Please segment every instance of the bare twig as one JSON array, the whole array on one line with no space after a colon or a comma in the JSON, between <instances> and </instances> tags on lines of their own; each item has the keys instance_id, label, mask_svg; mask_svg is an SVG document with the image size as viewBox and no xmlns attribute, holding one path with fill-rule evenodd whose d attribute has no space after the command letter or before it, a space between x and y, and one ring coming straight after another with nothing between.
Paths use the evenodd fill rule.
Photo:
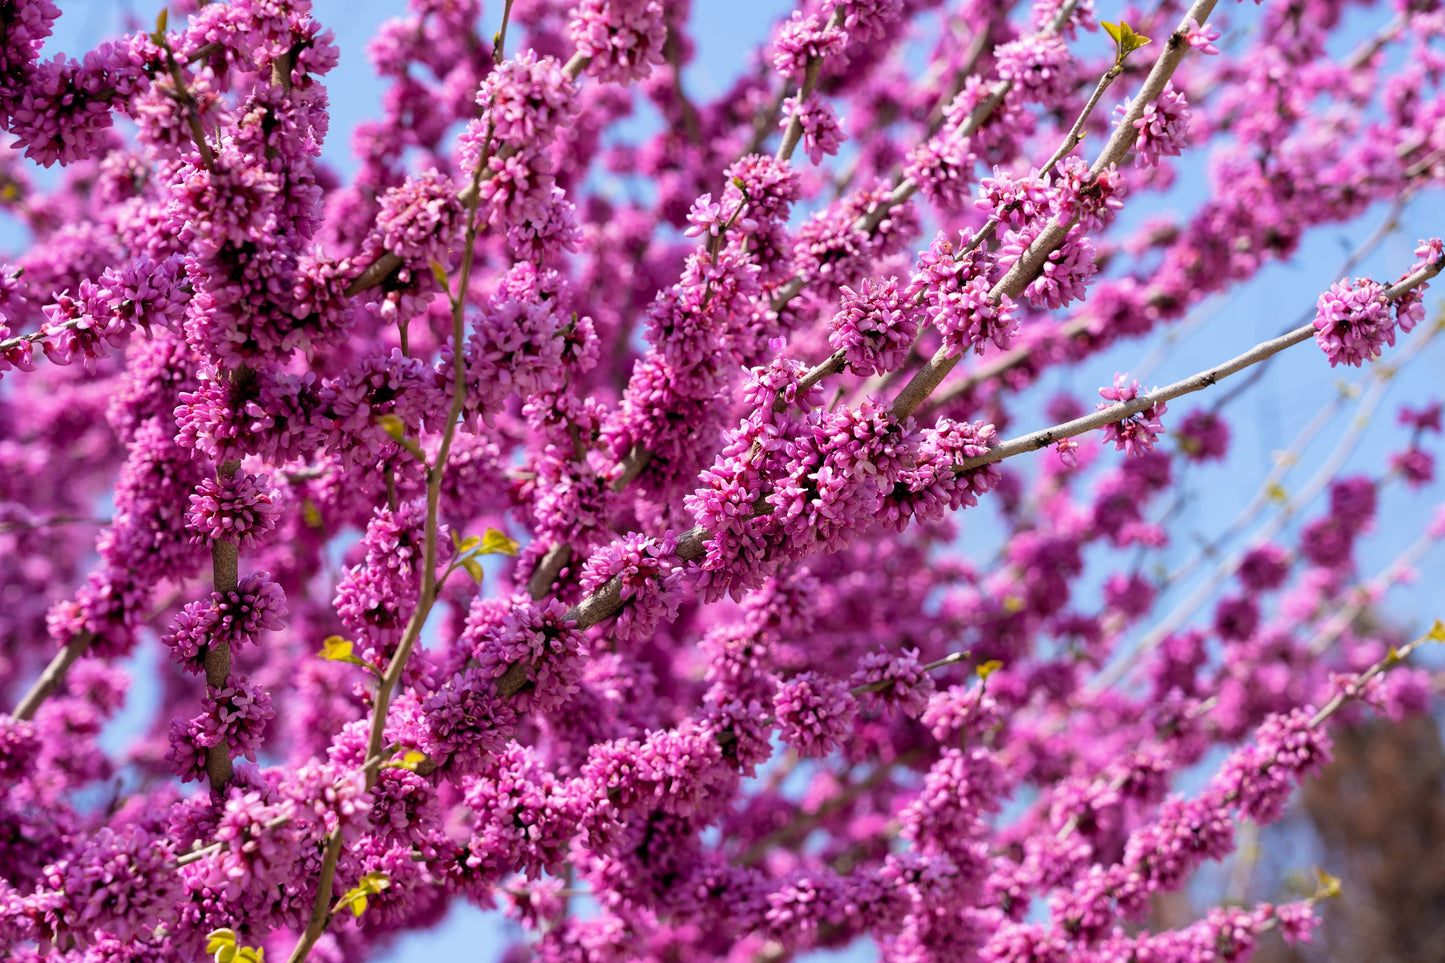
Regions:
<instances>
[{"instance_id":1,"label":"bare twig","mask_svg":"<svg viewBox=\"0 0 1445 963\"><path fill-rule=\"evenodd\" d=\"M22 698L13 713L14 718L21 720L30 720L47 697L58 689L70 667L88 648L94 637L89 631L81 631L72 636L64 647L55 655L37 680Z\"/></svg>"},{"instance_id":2,"label":"bare twig","mask_svg":"<svg viewBox=\"0 0 1445 963\"><path fill-rule=\"evenodd\" d=\"M397 648L380 679L373 704L364 772L368 791L375 786L386 751L384 733L391 698L438 596L436 572L441 488L453 441L466 403L465 308L475 256L478 222L479 184L491 154L493 129L489 127L477 169L473 172L467 205L467 223L456 291L452 296L452 318L453 366L452 397L436 454L426 472L426 511L424 524L421 581L417 601ZM333 918L332 897L336 867L343 846L340 827L327 840L310 919L289 959L289 963L304 961ZM493 58L502 56L501 42L506 33L506 18L512 7L508 1ZM574 57L579 73L586 63Z\"/></svg>"},{"instance_id":3,"label":"bare twig","mask_svg":"<svg viewBox=\"0 0 1445 963\"><path fill-rule=\"evenodd\" d=\"M1226 377L1260 362L1289 347L1311 339L1316 333L1313 324L1306 324L1282 336L1262 343L1228 361L1170 385L1141 395L1129 402L1113 405L1077 419L1001 443L982 455L959 462L954 469L959 473L975 469L1027 451L1034 451L1064 439L1109 425L1186 394L1204 390ZM1384 291L1383 297L1392 300L1422 284L1439 273L1440 265L1424 267Z\"/></svg>"}]
</instances>

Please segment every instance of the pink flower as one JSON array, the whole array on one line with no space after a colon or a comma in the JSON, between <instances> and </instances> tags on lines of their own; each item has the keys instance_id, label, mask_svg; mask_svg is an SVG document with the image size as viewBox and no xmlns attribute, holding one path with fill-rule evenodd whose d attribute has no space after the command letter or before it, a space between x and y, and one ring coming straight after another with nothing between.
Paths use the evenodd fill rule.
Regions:
<instances>
[{"instance_id":1,"label":"pink flower","mask_svg":"<svg viewBox=\"0 0 1445 963\"><path fill-rule=\"evenodd\" d=\"M784 102L782 124L784 128L796 121L801 127L803 143L813 164L820 164L824 156L836 154L845 138L841 121L831 103L815 92L805 99L791 98Z\"/></svg>"},{"instance_id":2,"label":"pink flower","mask_svg":"<svg viewBox=\"0 0 1445 963\"><path fill-rule=\"evenodd\" d=\"M1116 450L1124 450L1133 458L1152 450L1163 427L1159 419L1168 408L1162 401L1110 424L1104 426L1105 440L1114 443ZM1134 401L1139 395L1139 385L1137 381L1128 382L1127 375L1117 374L1113 385L1099 389L1099 394L1108 402L1096 404L1096 408L1101 410L1110 408L1115 404L1125 404Z\"/></svg>"},{"instance_id":3,"label":"pink flower","mask_svg":"<svg viewBox=\"0 0 1445 963\"><path fill-rule=\"evenodd\" d=\"M1216 55L1220 52L1213 42L1221 36L1220 30L1210 22L1201 26L1196 18L1189 18L1185 23L1184 33L1186 42L1195 49L1206 55Z\"/></svg>"},{"instance_id":4,"label":"pink flower","mask_svg":"<svg viewBox=\"0 0 1445 963\"><path fill-rule=\"evenodd\" d=\"M1382 347L1395 344L1395 322L1390 313L1389 304L1382 296L1384 288L1377 282L1365 278L1352 283L1345 281L1336 283L1318 299L1316 316L1313 324L1316 330L1315 342L1325 351L1332 367L1342 363L1357 366L1378 357Z\"/></svg>"}]
</instances>

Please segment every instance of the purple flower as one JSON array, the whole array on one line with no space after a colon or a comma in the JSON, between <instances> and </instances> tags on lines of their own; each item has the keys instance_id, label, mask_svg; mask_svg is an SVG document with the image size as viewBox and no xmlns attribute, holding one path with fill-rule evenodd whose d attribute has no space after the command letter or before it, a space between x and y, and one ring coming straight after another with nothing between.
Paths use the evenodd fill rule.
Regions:
<instances>
[{"instance_id":1,"label":"purple flower","mask_svg":"<svg viewBox=\"0 0 1445 963\"><path fill-rule=\"evenodd\" d=\"M1014 315L1014 302L1006 295L1000 294L996 300L990 296L991 286L985 277L973 276L963 286L954 290L938 292L933 299L931 320L943 336L943 346L948 354L955 357L970 349L976 354L982 354L989 344L1001 350L1011 348L1018 323Z\"/></svg>"},{"instance_id":2,"label":"purple flower","mask_svg":"<svg viewBox=\"0 0 1445 963\"><path fill-rule=\"evenodd\" d=\"M1192 412L1183 419L1175 433L1179 441L1180 450L1188 460L1200 463L1215 460L1223 460L1228 453L1230 430L1227 422L1215 412L1203 409Z\"/></svg>"},{"instance_id":3,"label":"purple flower","mask_svg":"<svg viewBox=\"0 0 1445 963\"><path fill-rule=\"evenodd\" d=\"M934 206L946 212L964 208L969 200L974 168L977 160L969 139L961 136L951 125L939 135L921 144L909 151L905 172L907 178L917 184L924 195Z\"/></svg>"},{"instance_id":4,"label":"purple flower","mask_svg":"<svg viewBox=\"0 0 1445 963\"><path fill-rule=\"evenodd\" d=\"M137 825L102 826L85 837L75 854L45 868L44 880L61 898L48 914L53 927L86 943L101 930L127 941L142 939L157 925L176 919L176 901L183 893L170 865L175 855L175 844L162 834L153 833Z\"/></svg>"},{"instance_id":5,"label":"purple flower","mask_svg":"<svg viewBox=\"0 0 1445 963\"><path fill-rule=\"evenodd\" d=\"M979 182L979 196L974 206L990 218L998 218L1000 223L1014 227L1021 227L1051 213L1053 201L1045 183L1033 173L1015 176L996 168L992 176L984 178Z\"/></svg>"},{"instance_id":6,"label":"purple flower","mask_svg":"<svg viewBox=\"0 0 1445 963\"><path fill-rule=\"evenodd\" d=\"M1243 596L1222 598L1215 609L1214 629L1221 639L1228 641L1247 641L1259 626L1260 614L1258 605L1253 598Z\"/></svg>"},{"instance_id":7,"label":"purple flower","mask_svg":"<svg viewBox=\"0 0 1445 963\"><path fill-rule=\"evenodd\" d=\"M185 517L194 544L210 544L224 539L236 542L244 548L254 547L275 527L280 508L276 503L280 492L272 486L269 475L255 475L239 471L231 475L204 479L190 497L190 508Z\"/></svg>"},{"instance_id":8,"label":"purple flower","mask_svg":"<svg viewBox=\"0 0 1445 963\"><path fill-rule=\"evenodd\" d=\"M1357 533L1366 529L1375 514L1377 502L1377 489L1375 481L1365 475L1355 475L1337 479L1330 485L1330 515L1351 533Z\"/></svg>"},{"instance_id":9,"label":"purple flower","mask_svg":"<svg viewBox=\"0 0 1445 963\"><path fill-rule=\"evenodd\" d=\"M612 632L618 640L641 640L649 636L660 622L671 623L676 617L683 592L682 571L675 557L676 541L674 533L668 532L661 539L633 534L612 543L589 558L581 577L583 591L590 593L614 578L619 579L621 597L625 604L612 623Z\"/></svg>"},{"instance_id":10,"label":"purple flower","mask_svg":"<svg viewBox=\"0 0 1445 963\"><path fill-rule=\"evenodd\" d=\"M1321 922L1314 909L1313 901L1307 900L1285 904L1277 907L1274 915L1279 923L1280 931L1286 942L1291 945L1303 942L1312 942L1313 931Z\"/></svg>"},{"instance_id":11,"label":"purple flower","mask_svg":"<svg viewBox=\"0 0 1445 963\"><path fill-rule=\"evenodd\" d=\"M690 226L684 232L685 236L694 237L705 234L712 238L721 235L727 217L721 204L713 202L711 193L707 193L700 196L694 203L687 217Z\"/></svg>"},{"instance_id":12,"label":"purple flower","mask_svg":"<svg viewBox=\"0 0 1445 963\"><path fill-rule=\"evenodd\" d=\"M932 678L926 673L918 659L918 649L901 651L896 657L882 650L864 655L850 680L850 686L868 688L859 700L863 711L877 713L887 705L895 705L904 714L910 717L918 717L923 713L935 688Z\"/></svg>"},{"instance_id":13,"label":"purple flower","mask_svg":"<svg viewBox=\"0 0 1445 963\"><path fill-rule=\"evenodd\" d=\"M1353 533L1334 518L1322 518L1309 523L1300 534L1299 547L1301 555L1313 565L1331 569L1343 566L1349 562L1353 548Z\"/></svg>"},{"instance_id":14,"label":"purple flower","mask_svg":"<svg viewBox=\"0 0 1445 963\"><path fill-rule=\"evenodd\" d=\"M209 746L224 741L233 755L256 761L256 751L260 748L266 723L275 716L269 693L259 686L233 675L224 687L208 693L204 704L206 721L200 727Z\"/></svg>"},{"instance_id":15,"label":"purple flower","mask_svg":"<svg viewBox=\"0 0 1445 963\"><path fill-rule=\"evenodd\" d=\"M559 130L570 123L578 108L576 83L563 72L561 65L555 57L539 57L534 50L528 49L498 65L484 79L474 100L484 110L484 122L491 125L491 134L498 142L518 149L537 150L552 142Z\"/></svg>"},{"instance_id":16,"label":"purple flower","mask_svg":"<svg viewBox=\"0 0 1445 963\"><path fill-rule=\"evenodd\" d=\"M806 18L801 11L795 11L779 26L773 41L774 50L772 64L779 75L789 79L802 80L809 60L821 61L838 55L843 50L847 37L843 31L828 26L826 16L815 15Z\"/></svg>"},{"instance_id":17,"label":"purple flower","mask_svg":"<svg viewBox=\"0 0 1445 963\"><path fill-rule=\"evenodd\" d=\"M1081 224L1076 224L1067 234L1063 244L1051 251L1044 260L1039 273L1025 290L1026 301L1036 308L1058 309L1085 297L1088 283L1097 271L1094 248L1091 240L1084 232ZM1006 233L997 255L1002 264L1011 265L1021 258L1037 238L1042 227L1036 223Z\"/></svg>"},{"instance_id":18,"label":"purple flower","mask_svg":"<svg viewBox=\"0 0 1445 963\"><path fill-rule=\"evenodd\" d=\"M1145 614L1152 608L1157 589L1145 578L1137 574L1128 576L1116 572L1104 585L1104 594L1107 605L1132 618L1136 618Z\"/></svg>"},{"instance_id":19,"label":"purple flower","mask_svg":"<svg viewBox=\"0 0 1445 963\"><path fill-rule=\"evenodd\" d=\"M1288 576L1290 559L1288 553L1280 547L1270 544L1264 544L1249 550L1244 556L1236 570L1236 574L1244 588L1251 593L1270 591L1283 585Z\"/></svg>"},{"instance_id":20,"label":"purple flower","mask_svg":"<svg viewBox=\"0 0 1445 963\"><path fill-rule=\"evenodd\" d=\"M368 247L376 247L375 256L387 251L400 258L422 277L431 277L431 263L450 264L452 251L459 246L464 218L455 183L449 178L434 171L429 171L420 176L409 178L400 187L394 188L382 196L374 236Z\"/></svg>"},{"instance_id":21,"label":"purple flower","mask_svg":"<svg viewBox=\"0 0 1445 963\"><path fill-rule=\"evenodd\" d=\"M85 54L83 61L68 60L58 54L53 61L36 63L19 99L8 104L9 130L32 159L46 167L58 162L64 166L89 157L113 144L111 113L148 85L147 66L153 66L158 50L144 34L138 34L121 43L106 42Z\"/></svg>"},{"instance_id":22,"label":"purple flower","mask_svg":"<svg viewBox=\"0 0 1445 963\"><path fill-rule=\"evenodd\" d=\"M1389 463L1392 471L1397 473L1413 488L1419 488L1434 480L1434 458L1432 454L1416 446L1412 446L1402 451L1391 454Z\"/></svg>"},{"instance_id":23,"label":"purple flower","mask_svg":"<svg viewBox=\"0 0 1445 963\"><path fill-rule=\"evenodd\" d=\"M1358 279L1352 284L1347 281L1338 282L1319 297L1314 325L1316 332L1315 341L1324 350L1332 367L1342 363L1359 366L1378 357L1382 347L1395 344L1395 321L1391 316L1389 304L1383 297L1383 288L1379 283L1366 279Z\"/></svg>"},{"instance_id":24,"label":"purple flower","mask_svg":"<svg viewBox=\"0 0 1445 963\"><path fill-rule=\"evenodd\" d=\"M419 741L420 747L441 771L459 774L477 773L494 756L503 749L516 724L516 713L509 701L497 695L493 676L479 669L470 669L449 679L422 701L423 736Z\"/></svg>"},{"instance_id":25,"label":"purple flower","mask_svg":"<svg viewBox=\"0 0 1445 963\"><path fill-rule=\"evenodd\" d=\"M500 683L506 676L512 691L501 693L511 699L519 712L547 712L559 708L575 689L581 670L578 657L583 652L583 640L575 623L565 618L568 606L555 599L540 603L520 598L513 601L508 611L501 613L494 606L476 605L469 616L463 638L470 644L474 659L482 672Z\"/></svg>"},{"instance_id":26,"label":"purple flower","mask_svg":"<svg viewBox=\"0 0 1445 963\"><path fill-rule=\"evenodd\" d=\"M1221 36L1220 30L1211 23L1206 23L1202 27L1196 18L1189 18L1185 23L1184 37L1187 43L1195 49L1206 55L1216 55L1220 52L1213 42Z\"/></svg>"},{"instance_id":27,"label":"purple flower","mask_svg":"<svg viewBox=\"0 0 1445 963\"><path fill-rule=\"evenodd\" d=\"M801 198L801 174L797 169L771 156L759 154L749 154L726 170L728 184L723 203L729 206L746 199L748 216L757 223L785 221L793 204Z\"/></svg>"},{"instance_id":28,"label":"purple flower","mask_svg":"<svg viewBox=\"0 0 1445 963\"><path fill-rule=\"evenodd\" d=\"M1310 725L1311 709L1297 709L1287 714L1273 714L1258 728L1255 744L1243 747L1226 759L1213 783L1226 792L1244 816L1262 824L1277 821L1294 786L1306 776L1323 768L1330 760L1330 740L1324 732Z\"/></svg>"},{"instance_id":29,"label":"purple flower","mask_svg":"<svg viewBox=\"0 0 1445 963\"><path fill-rule=\"evenodd\" d=\"M784 102L782 126L786 126L795 121L801 126L802 141L813 164L821 164L824 155L835 155L846 137L843 132L842 123L831 103L813 91L806 99L792 98Z\"/></svg>"},{"instance_id":30,"label":"purple flower","mask_svg":"<svg viewBox=\"0 0 1445 963\"><path fill-rule=\"evenodd\" d=\"M1161 402L1104 427L1105 440L1113 442L1117 450L1125 450L1130 457L1138 457L1152 450L1163 427L1159 419L1168 407ZM1117 374L1113 385L1098 389L1105 402L1097 404L1096 408L1101 410L1133 401L1139 396L1139 385L1137 380L1129 382L1126 374Z\"/></svg>"},{"instance_id":31,"label":"purple flower","mask_svg":"<svg viewBox=\"0 0 1445 963\"><path fill-rule=\"evenodd\" d=\"M655 66L665 63L663 50L666 37L665 6L658 0L582 0L573 8L568 26L569 35L579 54L591 59L588 72L603 82L622 83L645 80Z\"/></svg>"},{"instance_id":32,"label":"purple flower","mask_svg":"<svg viewBox=\"0 0 1445 963\"><path fill-rule=\"evenodd\" d=\"M282 629L288 614L283 589L264 571L249 575L242 579L235 590L227 593L213 592L209 599L189 603L177 614L171 628L160 640L172 650L172 658L189 672L203 672L205 652L218 641L224 641L234 650L244 645L257 643L260 632Z\"/></svg>"},{"instance_id":33,"label":"purple flower","mask_svg":"<svg viewBox=\"0 0 1445 963\"><path fill-rule=\"evenodd\" d=\"M857 704L842 681L809 672L797 676L780 685L772 703L781 741L796 749L804 758L822 758L846 740L855 723Z\"/></svg>"},{"instance_id":34,"label":"purple flower","mask_svg":"<svg viewBox=\"0 0 1445 963\"><path fill-rule=\"evenodd\" d=\"M1157 98L1144 106L1141 116L1132 123L1138 132L1133 145L1136 167L1143 168L1156 166L1161 158L1167 156L1180 156L1187 141L1190 117L1186 98L1182 91L1176 90L1171 81ZM1120 105L1119 116L1121 121L1127 112L1127 106Z\"/></svg>"},{"instance_id":35,"label":"purple flower","mask_svg":"<svg viewBox=\"0 0 1445 963\"><path fill-rule=\"evenodd\" d=\"M901 367L916 338L919 324L916 310L906 302L896 277L890 277L876 285L868 279L861 280L856 290L845 285L840 288L840 309L829 324L829 344L836 350L844 350L848 369L863 375L889 372Z\"/></svg>"},{"instance_id":36,"label":"purple flower","mask_svg":"<svg viewBox=\"0 0 1445 963\"><path fill-rule=\"evenodd\" d=\"M233 788L229 792L219 817L213 838L224 846L220 852L199 864L195 875L191 879L204 878L206 883L232 900L238 899L245 890L264 890L284 884L294 867L299 840L293 827L283 823L296 812L293 801L268 799L272 794ZM272 826L272 822L283 822L281 826Z\"/></svg>"},{"instance_id":37,"label":"purple flower","mask_svg":"<svg viewBox=\"0 0 1445 963\"><path fill-rule=\"evenodd\" d=\"M1050 103L1063 96L1068 90L1074 79L1073 60L1062 38L1032 35L999 46L995 51L998 72L1001 79L1012 82L1015 91L1027 102Z\"/></svg>"},{"instance_id":38,"label":"purple flower","mask_svg":"<svg viewBox=\"0 0 1445 963\"><path fill-rule=\"evenodd\" d=\"M823 0L821 7L826 17L830 18L842 11L842 25L850 40L864 43L886 37L890 25L899 19L906 9L905 0Z\"/></svg>"},{"instance_id":39,"label":"purple flower","mask_svg":"<svg viewBox=\"0 0 1445 963\"><path fill-rule=\"evenodd\" d=\"M1440 402L1434 402L1419 409L1415 409L1408 406L1402 406L1398 416L1399 424L1411 427L1417 432L1432 432L1437 434L1441 433L1441 424L1442 406Z\"/></svg>"}]
</instances>

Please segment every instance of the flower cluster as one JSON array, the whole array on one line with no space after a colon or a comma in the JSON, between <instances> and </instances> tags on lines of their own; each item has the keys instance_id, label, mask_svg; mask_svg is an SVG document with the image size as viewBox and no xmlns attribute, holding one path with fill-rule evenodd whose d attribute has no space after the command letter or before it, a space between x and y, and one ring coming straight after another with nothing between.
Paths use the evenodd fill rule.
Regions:
<instances>
[{"instance_id":1,"label":"flower cluster","mask_svg":"<svg viewBox=\"0 0 1445 963\"><path fill-rule=\"evenodd\" d=\"M779 75L790 79L801 80L810 61L822 61L838 55L842 50L847 38L844 32L830 25L825 17L815 16L807 17L800 11L795 11L779 26L773 42L774 52L771 63Z\"/></svg>"},{"instance_id":2,"label":"flower cluster","mask_svg":"<svg viewBox=\"0 0 1445 963\"><path fill-rule=\"evenodd\" d=\"M1136 167L1150 167L1157 165L1162 157L1180 156L1186 144L1190 121L1190 114L1184 92L1175 89L1171 82L1157 99L1146 104L1140 116L1132 122L1137 134L1133 144Z\"/></svg>"},{"instance_id":3,"label":"flower cluster","mask_svg":"<svg viewBox=\"0 0 1445 963\"><path fill-rule=\"evenodd\" d=\"M1106 426L1104 430L1105 440L1114 443L1116 450L1126 451L1129 456L1136 457L1153 450L1158 437L1164 429L1160 419L1167 409L1166 403L1158 402ZM1099 394L1106 401L1095 406L1100 409L1131 403L1139 397L1140 391L1138 380L1130 381L1126 374L1116 374L1113 385L1099 389Z\"/></svg>"},{"instance_id":4,"label":"flower cluster","mask_svg":"<svg viewBox=\"0 0 1445 963\"><path fill-rule=\"evenodd\" d=\"M1315 341L1325 353L1333 367L1342 363L1357 366L1378 358L1382 348L1395 344L1395 321L1389 302L1382 296L1384 288L1377 282L1363 278L1354 282L1342 281L1335 284L1318 299L1314 324L1316 330Z\"/></svg>"},{"instance_id":5,"label":"flower cluster","mask_svg":"<svg viewBox=\"0 0 1445 963\"><path fill-rule=\"evenodd\" d=\"M801 126L803 143L813 164L820 164L825 156L837 154L842 143L846 138L841 120L832 104L816 93L811 93L805 98L790 99L783 104L783 127L793 122Z\"/></svg>"},{"instance_id":6,"label":"flower cluster","mask_svg":"<svg viewBox=\"0 0 1445 963\"><path fill-rule=\"evenodd\" d=\"M850 370L862 375L887 373L901 367L917 335L918 323L915 313L906 302L897 278L891 276L876 287L867 279L862 280L856 291L846 286L840 288L840 309L829 324L828 342L837 350L845 352L845 360Z\"/></svg>"},{"instance_id":7,"label":"flower cluster","mask_svg":"<svg viewBox=\"0 0 1445 963\"><path fill-rule=\"evenodd\" d=\"M1195 410L1183 419L1175 433L1179 441L1181 451L1191 461L1203 462L1224 459L1228 453L1230 438L1230 430L1227 422L1216 413L1208 410Z\"/></svg>"},{"instance_id":8,"label":"flower cluster","mask_svg":"<svg viewBox=\"0 0 1445 963\"><path fill-rule=\"evenodd\" d=\"M613 579L618 580L623 607L616 617L612 630L619 640L633 640L648 637L660 623L675 620L683 592L683 572L675 561L676 541L674 533L668 532L660 539L635 534L601 549L590 558L581 576L582 591L590 593Z\"/></svg>"},{"instance_id":9,"label":"flower cluster","mask_svg":"<svg viewBox=\"0 0 1445 963\"><path fill-rule=\"evenodd\" d=\"M248 644L257 644L259 633L283 629L288 612L284 593L266 572L258 572L243 579L235 590L226 593L214 592L209 600L188 603L176 616L170 630L161 640L171 649L173 659L191 671L199 673L206 650L222 642L233 650Z\"/></svg>"},{"instance_id":10,"label":"flower cluster","mask_svg":"<svg viewBox=\"0 0 1445 963\"><path fill-rule=\"evenodd\" d=\"M280 493L272 486L270 476L237 472L233 474L204 479L190 498L191 509L185 517L194 542L210 544L224 539L234 541L244 548L254 547L274 528L281 509L277 502Z\"/></svg>"},{"instance_id":11,"label":"flower cluster","mask_svg":"<svg viewBox=\"0 0 1445 963\"><path fill-rule=\"evenodd\" d=\"M589 72L603 82L623 83L647 79L654 67L664 63L664 46L667 27L664 17L664 5L658 0L583 0L573 9L568 27L569 37L580 55L590 58Z\"/></svg>"}]
</instances>

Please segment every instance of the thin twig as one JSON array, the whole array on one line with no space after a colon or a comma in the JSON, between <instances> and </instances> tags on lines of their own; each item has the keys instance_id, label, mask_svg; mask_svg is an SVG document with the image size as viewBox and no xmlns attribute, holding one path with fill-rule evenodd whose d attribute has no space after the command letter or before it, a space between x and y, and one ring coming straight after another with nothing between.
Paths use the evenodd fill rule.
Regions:
<instances>
[{"instance_id":1,"label":"thin twig","mask_svg":"<svg viewBox=\"0 0 1445 963\"><path fill-rule=\"evenodd\" d=\"M91 633L84 630L73 635L67 643L53 658L41 675L22 698L12 714L17 720L31 720L47 697L58 689L71 666L88 648L94 637Z\"/></svg>"},{"instance_id":2,"label":"thin twig","mask_svg":"<svg viewBox=\"0 0 1445 963\"><path fill-rule=\"evenodd\" d=\"M1311 339L1317 334L1313 324L1306 324L1282 336L1262 343L1228 361L1170 385L1141 395L1129 402L1116 404L1071 421L1009 440L991 448L985 454L961 461L955 467L955 473L963 473L1027 451L1038 450L1061 440L1112 424L1178 397L1210 387L1222 379L1256 364L1294 345ZM1418 270L1405 279L1386 289L1382 297L1392 300L1439 274L1442 265L1431 265Z\"/></svg>"},{"instance_id":3,"label":"thin twig","mask_svg":"<svg viewBox=\"0 0 1445 963\"><path fill-rule=\"evenodd\" d=\"M1312 325L1306 325L1281 337L1263 343L1231 360L1169 386L1147 393L1128 403L1113 405L1084 417L1001 443L979 456L959 462L954 467L955 473L962 473L1045 447L1061 439L1075 436L1133 416L1155 405L1186 394L1199 391L1284 349L1310 339L1316 333ZM570 609L565 617L585 630L622 610L622 579L614 577ZM705 556L710 533L699 524L678 537L675 556L685 562L697 561ZM1418 270L1385 290L1382 297L1395 299L1435 276L1445 263ZM754 506L755 515L771 513L771 507L764 499Z\"/></svg>"},{"instance_id":4,"label":"thin twig","mask_svg":"<svg viewBox=\"0 0 1445 963\"><path fill-rule=\"evenodd\" d=\"M365 772L366 788L371 790L379 778L381 761L385 758L384 735L390 700L438 596L436 572L441 488L454 437L466 404L465 310L475 256L478 227L479 182L491 156L493 128L489 125L481 157L472 176L463 251L452 307L453 377L451 401L437 452L426 472L426 511L424 524L421 581L417 601L397 648L378 683L371 716ZM303 963L333 917L332 896L336 868L343 844L340 826L327 841L310 919L289 959L289 963ZM511 6L508 2L493 58L501 55L501 44ZM577 68L579 73L585 66L585 60Z\"/></svg>"}]
</instances>

